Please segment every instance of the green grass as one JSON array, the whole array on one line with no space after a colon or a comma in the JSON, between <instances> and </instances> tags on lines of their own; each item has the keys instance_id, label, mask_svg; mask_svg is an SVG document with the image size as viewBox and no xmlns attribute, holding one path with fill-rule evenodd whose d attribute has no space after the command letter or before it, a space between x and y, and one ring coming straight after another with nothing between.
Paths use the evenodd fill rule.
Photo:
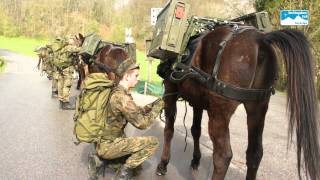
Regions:
<instances>
[{"instance_id":1,"label":"green grass","mask_svg":"<svg viewBox=\"0 0 320 180\"><path fill-rule=\"evenodd\" d=\"M34 49L40 46L47 44L47 41L45 40L34 39L22 37L8 37L0 36L0 48L3 49L9 50L15 52L34 57L36 56L36 52L35 54Z\"/></svg>"},{"instance_id":2,"label":"green grass","mask_svg":"<svg viewBox=\"0 0 320 180\"><path fill-rule=\"evenodd\" d=\"M0 57L0 72L1 74L4 70L6 65L6 62L4 58L2 57Z\"/></svg>"},{"instance_id":3,"label":"green grass","mask_svg":"<svg viewBox=\"0 0 320 180\"><path fill-rule=\"evenodd\" d=\"M141 64L140 65L140 80L147 81L148 77L148 69L149 63L146 59L146 56L144 52L137 50L137 63ZM156 84L161 84L162 82L162 78L157 75L156 70L157 72L157 67L160 62L160 60L156 59L155 58L152 62L151 69L151 83Z\"/></svg>"}]
</instances>

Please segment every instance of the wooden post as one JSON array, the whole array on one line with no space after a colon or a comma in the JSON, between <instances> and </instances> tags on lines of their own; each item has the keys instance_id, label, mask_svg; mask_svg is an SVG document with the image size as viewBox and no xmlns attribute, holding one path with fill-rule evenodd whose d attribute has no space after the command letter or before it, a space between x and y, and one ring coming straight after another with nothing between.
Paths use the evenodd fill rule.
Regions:
<instances>
[{"instance_id":1,"label":"wooden post","mask_svg":"<svg viewBox=\"0 0 320 180\"><path fill-rule=\"evenodd\" d=\"M151 81L151 76L152 62L152 58L150 57L148 57L148 52L151 42L151 40L150 39L146 39L145 41L146 55L146 59L148 62L147 80L146 82L145 80L144 91L144 95L148 94L147 93L148 82L149 84Z\"/></svg>"},{"instance_id":2,"label":"wooden post","mask_svg":"<svg viewBox=\"0 0 320 180\"><path fill-rule=\"evenodd\" d=\"M151 80L151 76L152 62L152 58L148 57L147 56L148 66L147 77L147 81L145 82L144 93L146 96L147 92L146 94L148 87L147 89L148 85L149 83L150 85Z\"/></svg>"}]
</instances>

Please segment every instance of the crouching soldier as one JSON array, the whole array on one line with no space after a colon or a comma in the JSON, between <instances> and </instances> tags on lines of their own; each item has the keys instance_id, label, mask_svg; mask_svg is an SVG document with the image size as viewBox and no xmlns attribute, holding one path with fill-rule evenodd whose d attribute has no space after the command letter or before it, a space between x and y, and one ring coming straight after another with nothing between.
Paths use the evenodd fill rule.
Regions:
<instances>
[{"instance_id":1,"label":"crouching soldier","mask_svg":"<svg viewBox=\"0 0 320 180\"><path fill-rule=\"evenodd\" d=\"M107 108L107 116L101 141L96 144L96 154L89 156L89 169L90 179L97 179L97 172L103 163L99 158L108 160L112 160L123 157L128 157L120 169L116 177L121 180L127 180L132 178L133 174L132 175L133 170L143 163L147 159L154 154L159 146L159 142L157 138L152 136L146 137L126 137L124 130L128 122L138 129L145 129L149 127L160 113L164 105L163 99L158 99L152 103L142 107L136 105L128 89L135 87L138 81L139 73L139 66L131 60L126 60L120 64L116 72L117 76L121 79L119 83L112 93Z\"/></svg>"}]
</instances>

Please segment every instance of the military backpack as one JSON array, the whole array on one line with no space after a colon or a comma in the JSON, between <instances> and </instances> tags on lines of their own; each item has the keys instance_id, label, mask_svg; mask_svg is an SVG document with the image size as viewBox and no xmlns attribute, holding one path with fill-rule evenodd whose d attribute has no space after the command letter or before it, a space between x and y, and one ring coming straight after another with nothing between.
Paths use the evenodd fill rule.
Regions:
<instances>
[{"instance_id":1,"label":"military backpack","mask_svg":"<svg viewBox=\"0 0 320 180\"><path fill-rule=\"evenodd\" d=\"M84 86L80 94L77 99L76 103L76 107L74 116L75 124L74 129L74 133L79 143L82 142L92 143L99 142L103 134L105 125L106 117L106 107L110 98L111 91L114 86L113 81L109 80L104 73L93 73L88 75L84 81Z\"/></svg>"}]
</instances>

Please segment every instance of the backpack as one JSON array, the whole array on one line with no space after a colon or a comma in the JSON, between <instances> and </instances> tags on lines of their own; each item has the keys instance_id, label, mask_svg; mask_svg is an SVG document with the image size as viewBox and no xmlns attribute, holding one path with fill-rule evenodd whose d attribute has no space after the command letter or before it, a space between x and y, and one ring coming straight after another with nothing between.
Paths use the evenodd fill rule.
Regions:
<instances>
[{"instance_id":1,"label":"backpack","mask_svg":"<svg viewBox=\"0 0 320 180\"><path fill-rule=\"evenodd\" d=\"M106 107L110 98L111 91L114 86L114 83L106 77L104 73L90 73L84 81L84 86L82 90L77 98L76 103L76 107L74 117L75 124L74 127L74 133L78 141L77 145L81 142L94 143L100 141L105 126L106 116Z\"/></svg>"}]
</instances>

